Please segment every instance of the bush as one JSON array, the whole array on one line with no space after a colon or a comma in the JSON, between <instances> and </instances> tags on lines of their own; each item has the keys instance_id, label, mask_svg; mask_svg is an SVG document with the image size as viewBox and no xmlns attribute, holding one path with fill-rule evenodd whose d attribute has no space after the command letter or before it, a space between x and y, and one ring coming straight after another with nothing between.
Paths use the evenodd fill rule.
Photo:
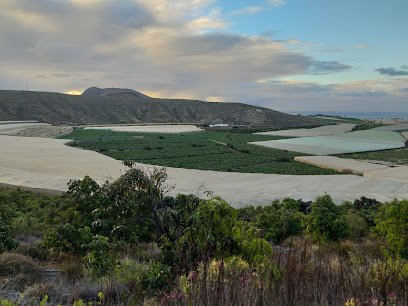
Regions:
<instances>
[{"instance_id":1,"label":"bush","mask_svg":"<svg viewBox=\"0 0 408 306\"><path fill-rule=\"evenodd\" d=\"M144 285L147 290L151 291L159 289L163 289L166 285L169 285L169 282L171 274L171 269L170 267L159 262L156 262L151 265L146 273L143 281Z\"/></svg>"},{"instance_id":2,"label":"bush","mask_svg":"<svg viewBox=\"0 0 408 306\"><path fill-rule=\"evenodd\" d=\"M332 200L330 196L326 195L318 198L313 202L311 212L307 215L306 222L306 228L309 233L311 233L315 240L324 242L329 241L336 241L346 237L347 235L347 224L343 213L341 208L337 206Z\"/></svg>"},{"instance_id":3,"label":"bush","mask_svg":"<svg viewBox=\"0 0 408 306\"><path fill-rule=\"evenodd\" d=\"M262 230L265 239L275 244L278 244L282 242L287 238L291 236L300 234L303 230L303 226L304 214L299 211L300 207L299 202L292 199L285 199L281 202L275 200L270 206L264 207L262 213L257 214L256 226Z\"/></svg>"},{"instance_id":4,"label":"bush","mask_svg":"<svg viewBox=\"0 0 408 306\"><path fill-rule=\"evenodd\" d=\"M28 245L24 245L20 244L16 250L15 251L15 252L23 255L28 256L34 259L44 261L48 260L51 257L49 249L44 246L41 244Z\"/></svg>"},{"instance_id":5,"label":"bush","mask_svg":"<svg viewBox=\"0 0 408 306\"><path fill-rule=\"evenodd\" d=\"M31 274L34 275L38 274L40 269L38 265L35 261L28 257L21 254L11 253L5 253L0 256L0 275L5 277L21 273Z\"/></svg>"},{"instance_id":6,"label":"bush","mask_svg":"<svg viewBox=\"0 0 408 306\"><path fill-rule=\"evenodd\" d=\"M375 222L376 222L375 231L378 235L385 238L390 252L404 259L408 259L408 200L394 200L393 202L387 203L380 208Z\"/></svg>"},{"instance_id":7,"label":"bush","mask_svg":"<svg viewBox=\"0 0 408 306\"><path fill-rule=\"evenodd\" d=\"M133 287L137 287L141 286L146 275L149 270L149 265L133 259L125 258L119 262L116 268L115 275L118 281L122 282L126 285Z\"/></svg>"},{"instance_id":8,"label":"bush","mask_svg":"<svg viewBox=\"0 0 408 306\"><path fill-rule=\"evenodd\" d=\"M0 253L2 253L6 251L11 250L16 248L18 244L16 240L11 237L10 231L8 227L3 223L1 219L0 220Z\"/></svg>"}]
</instances>

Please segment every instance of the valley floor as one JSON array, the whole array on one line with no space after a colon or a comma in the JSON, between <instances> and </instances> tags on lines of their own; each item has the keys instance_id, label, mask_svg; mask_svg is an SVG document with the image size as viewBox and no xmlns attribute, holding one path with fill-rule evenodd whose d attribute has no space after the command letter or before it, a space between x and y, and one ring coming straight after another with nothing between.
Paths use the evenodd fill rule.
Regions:
<instances>
[{"instance_id":1,"label":"valley floor","mask_svg":"<svg viewBox=\"0 0 408 306\"><path fill-rule=\"evenodd\" d=\"M171 193L196 194L203 197L209 191L222 197L236 207L251 204L269 204L273 199L289 197L307 200L311 200L325 193L329 194L338 202L346 200L353 200L362 196L372 197L384 202L395 198L408 198L408 181L395 181L380 177L369 178L352 175L282 175L207 171L167 167L167 172L170 179L169 183L176 187ZM6 136L0 136L0 184L4 184L49 190L66 191L69 180L83 177L88 174L100 183L112 178L117 178L124 170L124 166L119 161L95 152L67 146L65 144L68 140ZM150 168L151 166L141 164L140 166Z\"/></svg>"}]
</instances>

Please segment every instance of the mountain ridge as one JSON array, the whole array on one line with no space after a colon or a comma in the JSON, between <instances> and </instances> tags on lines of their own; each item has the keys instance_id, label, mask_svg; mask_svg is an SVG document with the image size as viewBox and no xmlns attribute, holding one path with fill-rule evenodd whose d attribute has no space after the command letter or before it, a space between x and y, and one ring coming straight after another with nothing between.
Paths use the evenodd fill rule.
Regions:
<instances>
[{"instance_id":1,"label":"mountain ridge","mask_svg":"<svg viewBox=\"0 0 408 306\"><path fill-rule=\"evenodd\" d=\"M106 96L84 95L76 96L58 93L46 92L20 91L0 90L0 121L13 120L33 120L53 124L79 125L86 124L121 124L144 123L193 123L203 125L208 124L227 123L233 125L245 125L251 127L285 128L289 127L318 125L318 121L310 118L282 113L268 108L241 103L215 103L196 100L146 98L139 96Z\"/></svg>"},{"instance_id":2,"label":"mountain ridge","mask_svg":"<svg viewBox=\"0 0 408 306\"><path fill-rule=\"evenodd\" d=\"M82 96L86 96L107 97L125 97L127 96L132 97L132 96L140 98L148 99L152 99L152 98L142 93L132 89L124 88L105 88L91 87L87 89L80 95Z\"/></svg>"}]
</instances>

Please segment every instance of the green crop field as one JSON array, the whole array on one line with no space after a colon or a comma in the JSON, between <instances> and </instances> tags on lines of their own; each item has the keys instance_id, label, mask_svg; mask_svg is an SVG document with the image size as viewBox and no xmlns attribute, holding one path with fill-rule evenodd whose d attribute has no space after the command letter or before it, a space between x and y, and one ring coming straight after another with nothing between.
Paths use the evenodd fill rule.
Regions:
<instances>
[{"instance_id":1,"label":"green crop field","mask_svg":"<svg viewBox=\"0 0 408 306\"><path fill-rule=\"evenodd\" d=\"M392 163L399 165L408 165L408 147L399 149L379 151L360 153L348 154L340 155L339 157L356 159L365 160L369 160L382 161Z\"/></svg>"},{"instance_id":2,"label":"green crop field","mask_svg":"<svg viewBox=\"0 0 408 306\"><path fill-rule=\"evenodd\" d=\"M338 174L331 170L323 169L294 161L293 157L299 154L280 150L270 149L247 144L247 142L277 139L281 137L257 135L225 131L208 131L195 133L173 134L134 133L126 132L114 132L107 130L92 130L76 129L73 133L63 138L74 140L71 145L99 152L119 160L133 160L137 162L162 166L193 169L236 172L263 173L315 175L320 174Z\"/></svg>"}]
</instances>

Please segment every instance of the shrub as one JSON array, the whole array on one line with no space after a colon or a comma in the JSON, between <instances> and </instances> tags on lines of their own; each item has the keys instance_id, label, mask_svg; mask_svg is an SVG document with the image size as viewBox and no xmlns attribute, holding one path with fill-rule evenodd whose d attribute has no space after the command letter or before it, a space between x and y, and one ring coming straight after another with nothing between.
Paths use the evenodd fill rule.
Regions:
<instances>
[{"instance_id":1,"label":"shrub","mask_svg":"<svg viewBox=\"0 0 408 306\"><path fill-rule=\"evenodd\" d=\"M303 224L304 214L299 211L300 207L299 202L292 199L285 199L281 202L275 200L270 206L264 207L262 213L257 214L256 225L263 231L263 235L265 239L276 244L283 242L287 238L291 236L300 234L303 229Z\"/></svg>"},{"instance_id":2,"label":"shrub","mask_svg":"<svg viewBox=\"0 0 408 306\"><path fill-rule=\"evenodd\" d=\"M49 249L45 247L45 246L41 244L27 245L20 244L15 251L17 253L31 257L31 258L39 260L44 261L48 260L51 256Z\"/></svg>"},{"instance_id":3,"label":"shrub","mask_svg":"<svg viewBox=\"0 0 408 306\"><path fill-rule=\"evenodd\" d=\"M39 272L39 267L37 263L30 258L26 256L20 254L12 253L5 253L0 256L0 276L6 276L14 275L20 273L25 273L35 275Z\"/></svg>"},{"instance_id":4,"label":"shrub","mask_svg":"<svg viewBox=\"0 0 408 306\"><path fill-rule=\"evenodd\" d=\"M17 246L18 245L16 240L11 237L10 231L8 227L3 223L1 219L0 220L0 253L2 253L9 250L15 249Z\"/></svg>"},{"instance_id":5,"label":"shrub","mask_svg":"<svg viewBox=\"0 0 408 306\"><path fill-rule=\"evenodd\" d=\"M362 217L358 214L352 211L348 211L345 215L345 221L347 225L347 232L348 230L347 236L351 238L360 238L364 236L368 231L368 226L364 218Z\"/></svg>"},{"instance_id":6,"label":"shrub","mask_svg":"<svg viewBox=\"0 0 408 306\"><path fill-rule=\"evenodd\" d=\"M375 220L376 224L375 228L375 232L386 240L389 250L394 254L404 259L408 259L408 200L394 200L393 202L387 203L380 208L376 219Z\"/></svg>"},{"instance_id":7,"label":"shrub","mask_svg":"<svg viewBox=\"0 0 408 306\"><path fill-rule=\"evenodd\" d=\"M168 286L171 274L171 269L170 267L159 262L156 262L151 265L146 273L143 281L145 288L151 291L164 288L167 284Z\"/></svg>"},{"instance_id":8,"label":"shrub","mask_svg":"<svg viewBox=\"0 0 408 306\"><path fill-rule=\"evenodd\" d=\"M341 208L337 206L332 200L330 196L326 195L318 198L313 202L311 212L307 215L306 222L306 228L309 233L311 233L315 240L322 241L322 242L329 241L334 241L339 240L347 236L347 224L343 213Z\"/></svg>"},{"instance_id":9,"label":"shrub","mask_svg":"<svg viewBox=\"0 0 408 306\"><path fill-rule=\"evenodd\" d=\"M149 270L149 265L133 259L126 258L120 261L119 261L115 271L115 276L118 281L122 282L127 285L132 287L136 287L141 286L144 279L146 275Z\"/></svg>"}]
</instances>

